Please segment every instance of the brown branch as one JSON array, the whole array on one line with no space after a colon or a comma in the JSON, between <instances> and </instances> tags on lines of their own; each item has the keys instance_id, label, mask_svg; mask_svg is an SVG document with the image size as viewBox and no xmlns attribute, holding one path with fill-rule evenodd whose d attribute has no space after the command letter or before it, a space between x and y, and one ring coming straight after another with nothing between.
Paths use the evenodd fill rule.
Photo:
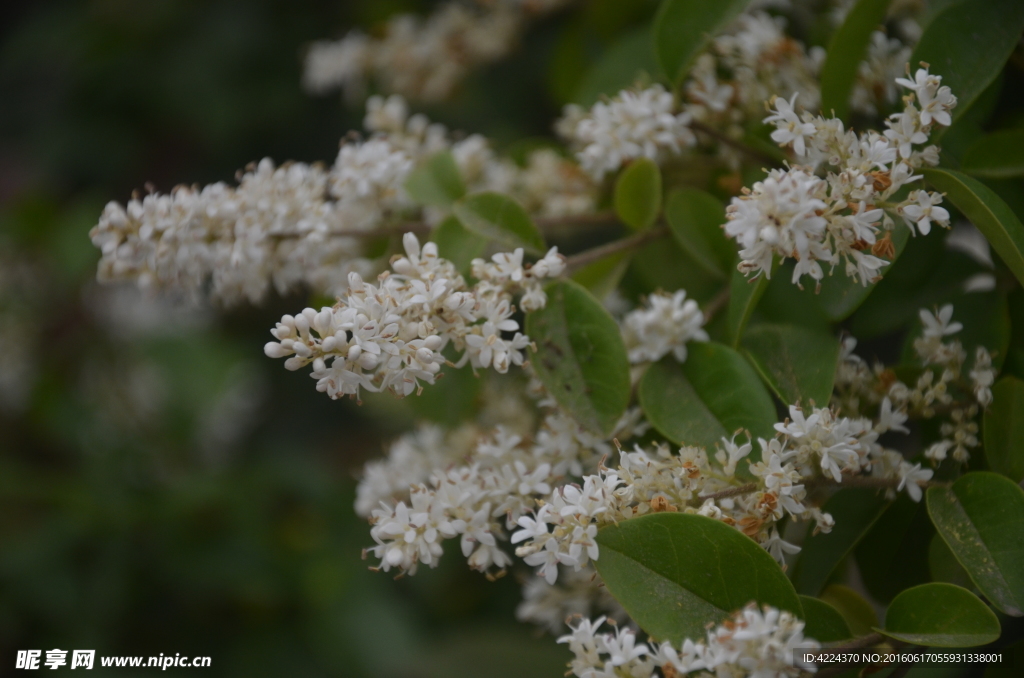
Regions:
<instances>
[{"instance_id":1,"label":"brown branch","mask_svg":"<svg viewBox=\"0 0 1024 678\"><path fill-rule=\"evenodd\" d=\"M669 234L668 227L660 225L635 234L629 237L611 242L567 257L566 262L566 271L570 274L590 264L617 253L624 252L638 248L648 243L665 236Z\"/></svg>"},{"instance_id":2,"label":"brown branch","mask_svg":"<svg viewBox=\"0 0 1024 678\"><path fill-rule=\"evenodd\" d=\"M708 500L717 500L751 493L758 489L760 483L754 482L749 483L706 495L701 495L690 501L691 505L699 506Z\"/></svg>"},{"instance_id":3,"label":"brown branch","mask_svg":"<svg viewBox=\"0 0 1024 678\"><path fill-rule=\"evenodd\" d=\"M702 310L704 317L705 324L709 322L720 311L725 307L729 300L730 296L730 285L727 283L705 306Z\"/></svg>"},{"instance_id":4,"label":"brown branch","mask_svg":"<svg viewBox=\"0 0 1024 678\"><path fill-rule=\"evenodd\" d=\"M696 131L711 137L726 145L731 147L748 156L753 159L766 163L773 167L777 167L781 164L777 158L769 154L754 148L742 142L732 138L718 130L701 122L695 120L690 122L690 127Z\"/></svg>"}]
</instances>

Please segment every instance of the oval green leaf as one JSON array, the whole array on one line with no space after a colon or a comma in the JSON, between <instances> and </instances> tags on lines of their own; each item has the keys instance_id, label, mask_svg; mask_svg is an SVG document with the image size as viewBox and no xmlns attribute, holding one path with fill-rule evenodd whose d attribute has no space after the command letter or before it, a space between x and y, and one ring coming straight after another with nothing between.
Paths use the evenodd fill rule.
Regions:
<instances>
[{"instance_id":1,"label":"oval green leaf","mask_svg":"<svg viewBox=\"0 0 1024 678\"><path fill-rule=\"evenodd\" d=\"M725 208L719 200L707 192L694 188L686 187L671 191L665 202L665 216L671 231L677 243L711 274L724 279L729 277L734 267L737 252L734 245L725 235L721 225L725 223Z\"/></svg>"},{"instance_id":2,"label":"oval green leaf","mask_svg":"<svg viewBox=\"0 0 1024 678\"><path fill-rule=\"evenodd\" d=\"M545 308L528 314L526 320L526 332L538 348L531 362L537 376L555 400L584 427L602 436L609 435L626 408L630 397L629 363L618 325L601 303L582 286L572 280L557 280L546 287L548 300Z\"/></svg>"},{"instance_id":3,"label":"oval green leaf","mask_svg":"<svg viewBox=\"0 0 1024 678\"><path fill-rule=\"evenodd\" d=\"M936 529L977 587L997 609L1011 616L1022 616L1024 608L1024 490L1004 476L989 472L971 472L959 478L951 488L933 487L927 490L927 508Z\"/></svg>"},{"instance_id":4,"label":"oval green leaf","mask_svg":"<svg viewBox=\"0 0 1024 678\"><path fill-rule=\"evenodd\" d=\"M921 172L927 181L937 189L945 193L948 198L986 237L993 248L1011 270L1019 281L1024 285L1024 226L1007 204L993 191L979 181L960 172L940 169L926 169Z\"/></svg>"},{"instance_id":5,"label":"oval green leaf","mask_svg":"<svg viewBox=\"0 0 1024 678\"><path fill-rule=\"evenodd\" d=\"M995 79L1012 53L1024 29L1024 4L1018 0L985 0L972 2L958 2L950 5L936 15L926 28L909 61L912 69L916 69L921 61L930 64L930 72L943 77L943 85L949 86L958 100L958 106L951 111L954 122L960 118Z\"/></svg>"},{"instance_id":6,"label":"oval green leaf","mask_svg":"<svg viewBox=\"0 0 1024 678\"><path fill-rule=\"evenodd\" d=\"M697 515L660 513L627 520L600 530L597 537L600 553L596 566L608 590L643 630L656 639L681 642L684 638L703 638L708 624L717 624L752 601L790 611L801 617L803 613L797 594L777 564L767 552L741 533L719 521Z\"/></svg>"},{"instance_id":7,"label":"oval green leaf","mask_svg":"<svg viewBox=\"0 0 1024 678\"><path fill-rule=\"evenodd\" d=\"M449 216L434 228L430 239L437 244L439 255L452 263L461 274L466 275L469 271L472 260L481 256L486 249L487 239L467 230L455 216Z\"/></svg>"},{"instance_id":8,"label":"oval green leaf","mask_svg":"<svg viewBox=\"0 0 1024 678\"><path fill-rule=\"evenodd\" d=\"M746 429L755 437L771 437L777 414L770 396L751 366L735 351L721 344L696 342L689 344L687 361L681 365L671 355L650 367L641 380L638 389L640 403L649 421L661 434L674 443L712 448L724 437L728 438L739 429Z\"/></svg>"},{"instance_id":9,"label":"oval green leaf","mask_svg":"<svg viewBox=\"0 0 1024 678\"><path fill-rule=\"evenodd\" d=\"M792 325L761 324L750 329L743 337L743 346L750 361L774 393L786 404L796 404L826 406L831 398L840 351L840 344L837 338L822 330Z\"/></svg>"},{"instance_id":10,"label":"oval green leaf","mask_svg":"<svg viewBox=\"0 0 1024 678\"><path fill-rule=\"evenodd\" d=\"M838 565L845 559L884 512L890 503L871 489L848 488L837 491L821 509L835 518L836 524L830 532L813 534L813 526L809 528L793 573L793 580L797 590L802 594L814 596L819 595Z\"/></svg>"},{"instance_id":11,"label":"oval green leaf","mask_svg":"<svg viewBox=\"0 0 1024 678\"><path fill-rule=\"evenodd\" d=\"M1004 178L1024 176L1024 128L999 131L985 136L974 143L967 151L960 168L967 174L989 178Z\"/></svg>"},{"instance_id":12,"label":"oval green leaf","mask_svg":"<svg viewBox=\"0 0 1024 678\"><path fill-rule=\"evenodd\" d=\"M619 176L614 191L614 204L616 213L622 221L634 230L640 230L650 227L656 220L661 209L662 191L662 181L659 167L648 158L641 158L630 163Z\"/></svg>"},{"instance_id":13,"label":"oval green leaf","mask_svg":"<svg viewBox=\"0 0 1024 678\"><path fill-rule=\"evenodd\" d=\"M528 251L541 254L545 247L544 239L536 225L524 209L512 198L496 192L484 192L468 196L455 203L452 208L454 213L465 228L472 232L510 248L522 247Z\"/></svg>"},{"instance_id":14,"label":"oval green leaf","mask_svg":"<svg viewBox=\"0 0 1024 678\"><path fill-rule=\"evenodd\" d=\"M805 627L803 631L804 636L814 639L822 643L834 642L848 639L853 637L847 622L839 611L831 605L819 599L800 594L799 599L804 612Z\"/></svg>"},{"instance_id":15,"label":"oval green leaf","mask_svg":"<svg viewBox=\"0 0 1024 678\"><path fill-rule=\"evenodd\" d=\"M979 598L966 589L948 583L927 583L905 590L892 601L886 613L885 628L876 630L892 638L917 645L932 647L974 647L984 645L998 639L1001 631L998 618Z\"/></svg>"},{"instance_id":16,"label":"oval green leaf","mask_svg":"<svg viewBox=\"0 0 1024 678\"><path fill-rule=\"evenodd\" d=\"M843 23L833 35L830 41L820 76L822 108L826 113L831 111L835 117L845 120L848 116L850 96L860 64L864 59L873 32L884 22L891 0L858 0L848 13Z\"/></svg>"},{"instance_id":17,"label":"oval green leaf","mask_svg":"<svg viewBox=\"0 0 1024 678\"><path fill-rule=\"evenodd\" d=\"M731 274L730 285L730 296L726 312L727 330L733 346L738 347L741 342L744 331L758 303L771 282L763 273L755 279L748 279L740 270L734 269ZM777 261L773 261L773 272L777 267Z\"/></svg>"},{"instance_id":18,"label":"oval green leaf","mask_svg":"<svg viewBox=\"0 0 1024 678\"><path fill-rule=\"evenodd\" d=\"M970 589L972 584L968 575L939 534L935 534L930 543L928 553L928 563L932 581L948 583Z\"/></svg>"},{"instance_id":19,"label":"oval green leaf","mask_svg":"<svg viewBox=\"0 0 1024 678\"><path fill-rule=\"evenodd\" d=\"M465 195L465 187L455 160L449 151L443 151L430 157L424 164L413 171L406 180L405 189L414 200L422 204L446 208Z\"/></svg>"},{"instance_id":20,"label":"oval green leaf","mask_svg":"<svg viewBox=\"0 0 1024 678\"><path fill-rule=\"evenodd\" d=\"M983 426L985 455L991 469L1008 477L1018 484L1024 477L1024 381L1008 375L995 384L992 390L994 400L984 414Z\"/></svg>"},{"instance_id":21,"label":"oval green leaf","mask_svg":"<svg viewBox=\"0 0 1024 678\"><path fill-rule=\"evenodd\" d=\"M692 61L714 36L728 25L743 11L750 0L717 0L711 3L704 0L663 0L653 23L653 37L657 59L664 72L672 82L679 84L687 75Z\"/></svg>"},{"instance_id":22,"label":"oval green leaf","mask_svg":"<svg viewBox=\"0 0 1024 678\"><path fill-rule=\"evenodd\" d=\"M820 595L820 599L828 603L838 610L848 625L854 638L869 634L878 623L877 615L873 606L862 595L845 585L834 584L827 587Z\"/></svg>"},{"instance_id":23,"label":"oval green leaf","mask_svg":"<svg viewBox=\"0 0 1024 678\"><path fill-rule=\"evenodd\" d=\"M619 252L596 261L580 269L572 274L572 279L584 286L599 300L603 300L613 291L617 288L632 259L632 252Z\"/></svg>"}]
</instances>

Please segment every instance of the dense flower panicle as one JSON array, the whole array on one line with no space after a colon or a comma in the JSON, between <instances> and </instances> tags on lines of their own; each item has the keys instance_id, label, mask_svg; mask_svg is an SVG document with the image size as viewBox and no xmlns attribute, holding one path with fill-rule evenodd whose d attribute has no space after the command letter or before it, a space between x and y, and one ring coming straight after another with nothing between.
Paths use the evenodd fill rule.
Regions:
<instances>
[{"instance_id":1,"label":"dense flower panicle","mask_svg":"<svg viewBox=\"0 0 1024 678\"><path fill-rule=\"evenodd\" d=\"M407 220L420 218L434 224L447 214L417 207L403 188L412 170L437 153L450 150L468 191L499 190L510 194L534 214L561 217L593 212L597 188L572 162L545 148L529 154L525 168L496 155L480 134L457 139L444 127L420 115L410 115L404 99L373 97L367 102L365 125L371 136L365 140L345 139L331 168L292 162L276 168L269 158L247 169L236 188L220 182L201 189L181 186L168 195L152 193L122 205L110 202L90 236L103 255L97 271L100 281L133 281L143 288L174 293L196 301L206 294L224 305L260 301L272 287L282 294L303 286L335 297L347 292L350 272L367 278L380 270L381 262L365 258L365 245L370 237L400 227Z\"/></svg>"},{"instance_id":2,"label":"dense flower panicle","mask_svg":"<svg viewBox=\"0 0 1024 678\"><path fill-rule=\"evenodd\" d=\"M771 138L781 145L791 147L798 159L806 160L806 165L774 170L740 197L734 198L727 212L726 233L741 245L739 270L770 277L773 257L794 258L793 283L798 283L805 274L819 283L824 276L823 262L834 267L845 261L845 274L866 285L877 280L893 254L889 231L894 227L889 211L922 235L928 234L933 223L949 227L949 212L939 206L941 195L918 189L900 203L887 203L899 189L921 177L914 174L921 166L938 164L938 151L933 145L920 150L914 147L927 142L932 126L951 123L949 111L957 102L938 77L921 68L913 80L897 79L897 83L911 90L904 110L888 118L884 135L871 131L861 135L845 129L840 120L800 113L794 108L795 99L773 98L771 114L764 121L777 127ZM823 179L815 173L818 168L828 168Z\"/></svg>"},{"instance_id":3,"label":"dense flower panicle","mask_svg":"<svg viewBox=\"0 0 1024 678\"><path fill-rule=\"evenodd\" d=\"M587 112L570 109L560 124L559 131L579 150L577 157L583 170L598 180L608 173L616 171L631 160L646 158L657 161L681 152L683 148L693 145L696 140L688 126L690 119L689 114L676 112L673 96L659 84L639 91L624 90L608 102L598 102Z\"/></svg>"},{"instance_id":4,"label":"dense flower panicle","mask_svg":"<svg viewBox=\"0 0 1024 678\"><path fill-rule=\"evenodd\" d=\"M385 92L399 94L414 100L433 102L449 98L468 75L486 64L500 60L513 51L524 28L532 16L549 13L567 4L573 0L499 0L495 2L479 2L479 7L474 8L462 3L450 2L441 5L430 15L424 18L409 14L398 14L388 20L380 37L371 37L356 29L338 41L320 41L311 45L306 56L303 83L308 91L319 94L342 88L352 101L361 97L371 79Z\"/></svg>"},{"instance_id":5,"label":"dense flower panicle","mask_svg":"<svg viewBox=\"0 0 1024 678\"><path fill-rule=\"evenodd\" d=\"M871 366L853 353L857 342L850 336L844 340L842 356L836 378L835 405L845 413L858 412L870 407L880 407L880 421L889 421L891 430L907 430L902 425L910 415L927 419L936 417L939 409L944 410L946 419L938 426L942 438L928 446L923 455L934 465L950 456L961 464L970 458L970 450L979 445L977 418L981 410L990 404L992 399L991 386L994 382L996 374L989 351L983 346L976 347L972 369L966 370L967 354L959 340L951 337L963 329L963 324L953 321L954 306L948 304L933 311L922 309L919 313L923 331L912 344L923 369L914 381L905 384L881 364ZM928 472L928 469L914 471L912 466L905 462L896 471L903 475Z\"/></svg>"},{"instance_id":6,"label":"dense flower panicle","mask_svg":"<svg viewBox=\"0 0 1024 678\"><path fill-rule=\"evenodd\" d=\"M421 563L435 567L444 540L459 537L462 552L471 567L486 573L503 570L513 561L499 545L526 512L535 507L538 499L551 494L554 483L568 474L580 474L610 452L610 446L581 429L570 417L556 412L548 415L531 441L499 425L490 436L479 438L457 461L448 453L429 452L437 465L423 477L424 469L431 459L420 459L415 472L401 471L407 478L418 474L421 479L402 489L394 480L381 479L376 466L369 467L358 491L357 507L364 512L371 499L378 499L377 507L370 510L371 536L376 543L366 552L380 559L379 567L385 571L395 568L413 574ZM638 412L626 416L614 435L632 436ZM391 452L385 468L392 469L412 451L397 445Z\"/></svg>"},{"instance_id":7,"label":"dense flower panicle","mask_svg":"<svg viewBox=\"0 0 1024 678\"><path fill-rule=\"evenodd\" d=\"M705 639L685 639L680 647L670 641L638 643L634 629L616 624L613 632L599 633L606 617L579 619L558 642L567 644L574 657L569 664L571 674L581 678L612 678L626 676L633 678L653 678L657 676L680 675L700 671L702 675L733 676L756 676L760 678L776 678L793 677L816 670L815 665L799 663L797 649L815 650L821 647L817 641L803 635L804 624L791 613L767 606L760 609L753 602L716 628L708 629Z\"/></svg>"},{"instance_id":8,"label":"dense flower panicle","mask_svg":"<svg viewBox=\"0 0 1024 678\"><path fill-rule=\"evenodd\" d=\"M679 362L685 362L687 355L686 344L690 341L708 341L709 337L703 329L704 317L695 300L687 300L685 290L679 290L672 294L658 293L648 296L643 307L627 313L621 324L623 337L630 361L636 363L656 361L671 352Z\"/></svg>"},{"instance_id":9,"label":"dense flower panicle","mask_svg":"<svg viewBox=\"0 0 1024 678\"><path fill-rule=\"evenodd\" d=\"M285 315L272 332L277 341L267 343L265 353L272 358L289 357L284 366L292 371L312 363L317 389L335 398L346 395L359 396L361 388L372 392L387 390L404 397L420 388L420 380L431 385L446 360L440 352L450 344L462 355L458 363L505 373L512 364L523 365L529 341L513 318L512 292L524 292L524 304L541 309L547 301L537 279L560 274L565 263L555 248L527 271L522 266L523 250L494 255L495 264L475 263L479 283L470 288L449 262L439 257L434 242L422 247L414 234L404 235L406 256L396 258L392 265L393 274L381 274L378 287L364 281L357 273L350 274L348 292L333 306L317 311L308 307L298 316ZM503 337L502 332L516 332L510 340Z\"/></svg>"},{"instance_id":10,"label":"dense flower panicle","mask_svg":"<svg viewBox=\"0 0 1024 678\"><path fill-rule=\"evenodd\" d=\"M600 557L595 535L601 526L653 512L678 511L706 516L728 523L759 543L782 564L785 555L800 549L782 540L775 525L786 516L801 520L814 520L818 531L829 531L834 523L831 516L806 503L808 481L842 483L846 477L865 474L897 484L916 500L920 500L921 488L933 472L905 462L900 454L878 444L878 435L890 431L904 431L901 418L890 411L876 420L842 417L827 408L790 407L790 418L776 425L777 435L770 440L758 439L762 459L748 468L757 481L755 489L734 495L730 491L745 483L736 475L737 467L751 452L752 444L723 439L713 464L703 449L685 446L673 455L664 445L649 451L636 447L631 451L620 451L617 469L602 468L577 483L556 488L532 514L518 518L519 530L512 535L512 544L523 544L515 551L550 584L554 584L561 568L581 570Z\"/></svg>"}]
</instances>

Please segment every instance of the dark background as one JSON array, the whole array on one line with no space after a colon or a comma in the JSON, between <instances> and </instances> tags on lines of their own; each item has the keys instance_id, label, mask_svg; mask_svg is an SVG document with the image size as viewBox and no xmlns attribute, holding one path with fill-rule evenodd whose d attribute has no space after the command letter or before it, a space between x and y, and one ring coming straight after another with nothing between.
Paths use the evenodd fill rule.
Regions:
<instances>
[{"instance_id":1,"label":"dark background","mask_svg":"<svg viewBox=\"0 0 1024 678\"><path fill-rule=\"evenodd\" d=\"M355 471L414 419L406 404L372 395L363 406L326 399L303 373L288 373L261 352L279 315L303 308L305 298L271 299L261 308L189 311L95 284L96 253L87 236L107 200L125 201L148 183L163 192L180 183L231 181L238 169L259 158L333 161L339 138L360 126L362 110L345 106L339 95L313 99L300 89L301 51L312 40L341 36L352 25L371 27L396 10L428 11L430 3L371 0L356 2L242 0L96 0L85 2L5 3L0 11L0 490L0 675L12 673L17 649L95 649L98 655L205 655L213 658L204 675L405 676L561 676L568 651L512 618L520 591L512 576L493 584L468 570L454 548L440 567L400 581L368 571L359 551L371 543L368 528L352 511ZM580 15L560 14L537 25L518 54L470 79L454 101L425 112L452 127L490 134L500 147L514 139L544 135L593 50L651 12L652 2L624 10L618 3L598 2Z\"/></svg>"}]
</instances>

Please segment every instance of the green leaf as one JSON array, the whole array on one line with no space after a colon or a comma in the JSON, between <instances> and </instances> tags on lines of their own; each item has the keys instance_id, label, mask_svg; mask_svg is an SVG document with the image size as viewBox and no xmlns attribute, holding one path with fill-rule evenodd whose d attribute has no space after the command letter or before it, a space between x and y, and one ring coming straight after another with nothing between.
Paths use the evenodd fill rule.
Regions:
<instances>
[{"instance_id":1,"label":"green leaf","mask_svg":"<svg viewBox=\"0 0 1024 678\"><path fill-rule=\"evenodd\" d=\"M934 532L923 502L914 502L903 492L887 508L855 548L854 555L864 586L873 598L882 602L890 602L902 589L928 582L928 547Z\"/></svg>"},{"instance_id":2,"label":"green leaf","mask_svg":"<svg viewBox=\"0 0 1024 678\"><path fill-rule=\"evenodd\" d=\"M749 279L739 270L734 269L731 274L730 287L730 296L727 308L727 327L733 346L738 347L741 342L744 330L758 303L765 292L770 282L763 273L753 280ZM777 264L773 261L773 270L777 268Z\"/></svg>"},{"instance_id":3,"label":"green leaf","mask_svg":"<svg viewBox=\"0 0 1024 678\"><path fill-rule=\"evenodd\" d=\"M640 403L649 421L661 434L674 443L712 448L723 437L729 438L737 429L748 429L753 436L771 437L776 419L776 411L768 393L751 366L735 351L721 344L696 342L689 344L687 361L682 365L671 355L650 367L641 380L638 389Z\"/></svg>"},{"instance_id":4,"label":"green leaf","mask_svg":"<svg viewBox=\"0 0 1024 678\"><path fill-rule=\"evenodd\" d=\"M405 183L405 189L413 199L422 204L446 208L465 194L465 187L454 159L450 152L442 151L432 156L421 166L411 172Z\"/></svg>"},{"instance_id":5,"label":"green leaf","mask_svg":"<svg viewBox=\"0 0 1024 678\"><path fill-rule=\"evenodd\" d=\"M966 174L990 178L1003 178L1024 176L1024 128L1002 130L982 137L969 148L964 157L961 168Z\"/></svg>"},{"instance_id":6,"label":"green leaf","mask_svg":"<svg viewBox=\"0 0 1024 678\"><path fill-rule=\"evenodd\" d=\"M734 267L737 252L734 245L725 235L721 225L725 223L725 208L719 200L707 192L695 188L685 187L670 192L665 203L665 216L671 231L678 244L710 273L723 279L728 278Z\"/></svg>"},{"instance_id":7,"label":"green leaf","mask_svg":"<svg viewBox=\"0 0 1024 678\"><path fill-rule=\"evenodd\" d=\"M844 585L833 584L827 587L820 595L820 599L828 603L838 610L848 625L854 637L858 637L869 634L878 623L877 615L873 606L861 595L849 587Z\"/></svg>"},{"instance_id":8,"label":"green leaf","mask_svg":"<svg viewBox=\"0 0 1024 678\"><path fill-rule=\"evenodd\" d=\"M538 377L555 400L584 427L600 435L608 436L628 405L630 394L629 363L617 324L605 308L584 287L570 280L558 280L546 287L548 299L546 308L527 314L526 332L539 348L531 363Z\"/></svg>"},{"instance_id":9,"label":"green leaf","mask_svg":"<svg viewBox=\"0 0 1024 678\"><path fill-rule=\"evenodd\" d=\"M949 200L984 234L995 251L1008 266L1020 282L1024 285L1024 225L997 194L979 181L954 170L926 169L921 171L927 181L937 189L945 193Z\"/></svg>"},{"instance_id":10,"label":"green leaf","mask_svg":"<svg viewBox=\"0 0 1024 678\"><path fill-rule=\"evenodd\" d=\"M994 400L984 414L983 426L985 455L991 469L1007 476L1018 483L1024 478L1024 381L1008 375L995 384L992 390Z\"/></svg>"},{"instance_id":11,"label":"green leaf","mask_svg":"<svg viewBox=\"0 0 1024 678\"><path fill-rule=\"evenodd\" d=\"M510 248L522 247L528 251L541 254L545 247L544 238L535 224L524 209L514 200L503 194L492 192L472 194L460 200L453 205L453 211L465 228L472 232Z\"/></svg>"},{"instance_id":12,"label":"green leaf","mask_svg":"<svg viewBox=\"0 0 1024 678\"><path fill-rule=\"evenodd\" d=\"M703 0L663 0L653 23L653 34L656 56L664 72L672 82L678 84L687 76L691 62L716 34L726 27L744 10L750 0L718 0L714 3Z\"/></svg>"},{"instance_id":13,"label":"green leaf","mask_svg":"<svg viewBox=\"0 0 1024 678\"><path fill-rule=\"evenodd\" d=\"M571 275L572 279L584 286L598 299L602 300L615 290L629 265L632 257L630 252L620 252L598 260L580 269Z\"/></svg>"},{"instance_id":14,"label":"green leaf","mask_svg":"<svg viewBox=\"0 0 1024 678\"><path fill-rule=\"evenodd\" d=\"M952 552L939 534L935 534L929 546L928 557L929 570L933 581L948 583L970 589L972 585L968 574L959 563Z\"/></svg>"},{"instance_id":15,"label":"green leaf","mask_svg":"<svg viewBox=\"0 0 1024 678\"><path fill-rule=\"evenodd\" d=\"M775 394L786 404L814 404L825 407L830 401L840 352L839 340L828 332L794 325L761 324L754 327L743 336L743 346L749 359Z\"/></svg>"},{"instance_id":16,"label":"green leaf","mask_svg":"<svg viewBox=\"0 0 1024 678\"><path fill-rule=\"evenodd\" d=\"M927 508L936 529L977 587L997 609L1011 616L1022 616L1024 608L1024 490L1004 476L988 472L971 472L959 478L951 488L933 487L927 490Z\"/></svg>"},{"instance_id":17,"label":"green leaf","mask_svg":"<svg viewBox=\"0 0 1024 678\"><path fill-rule=\"evenodd\" d=\"M958 100L958 106L952 110L953 121L959 119L998 75L1013 51L1024 29L1024 4L1017 0L985 0L952 4L939 13L927 26L909 61L912 69L916 69L921 61L930 64L930 72L943 77L942 84L949 86Z\"/></svg>"},{"instance_id":18,"label":"green leaf","mask_svg":"<svg viewBox=\"0 0 1024 678\"><path fill-rule=\"evenodd\" d=\"M820 642L825 643L849 639L853 636L846 621L840 612L830 604L819 599L800 594L799 598L804 614L805 627L803 632L806 637L812 638Z\"/></svg>"},{"instance_id":19,"label":"green leaf","mask_svg":"<svg viewBox=\"0 0 1024 678\"><path fill-rule=\"evenodd\" d=\"M843 23L833 35L830 41L820 76L822 108L826 113L832 111L835 117L845 120L849 113L849 101L860 63L864 60L872 33L884 22L891 0L858 0L848 13Z\"/></svg>"},{"instance_id":20,"label":"green leaf","mask_svg":"<svg viewBox=\"0 0 1024 678\"><path fill-rule=\"evenodd\" d=\"M630 87L645 76L657 75L659 67L655 57L649 28L645 26L624 34L614 43L604 51L580 81L573 97L574 102L585 107L590 107L603 95L613 96L622 90Z\"/></svg>"},{"instance_id":21,"label":"green leaf","mask_svg":"<svg viewBox=\"0 0 1024 678\"><path fill-rule=\"evenodd\" d=\"M927 583L905 590L894 599L887 610L884 629L875 629L885 635L904 642L931 647L974 647L984 645L997 639L1000 634L1000 626L998 618L979 598L966 589L948 583Z\"/></svg>"},{"instance_id":22,"label":"green leaf","mask_svg":"<svg viewBox=\"0 0 1024 678\"><path fill-rule=\"evenodd\" d=\"M437 244L440 256L450 261L461 274L466 275L469 271L472 260L481 256L486 249L487 239L467 230L455 216L449 216L436 226L430 238Z\"/></svg>"},{"instance_id":23,"label":"green leaf","mask_svg":"<svg viewBox=\"0 0 1024 678\"><path fill-rule=\"evenodd\" d=\"M616 213L623 222L635 230L642 230L651 226L656 220L661 209L662 191L662 181L659 168L654 162L646 158L641 158L630 163L619 176L614 191L614 204Z\"/></svg>"},{"instance_id":24,"label":"green leaf","mask_svg":"<svg viewBox=\"0 0 1024 678\"><path fill-rule=\"evenodd\" d=\"M797 594L777 564L767 552L740 532L719 521L701 516L677 513L659 513L628 520L600 529L597 539L601 555L595 564L608 590L642 628L655 639L679 642L686 638L703 638L708 624L717 624L752 601L790 611L801 617L803 612Z\"/></svg>"},{"instance_id":25,"label":"green leaf","mask_svg":"<svg viewBox=\"0 0 1024 678\"><path fill-rule=\"evenodd\" d=\"M832 515L836 523L831 532L813 534L813 527L808 526L808 535L805 539L794 570L793 578L796 588L800 593L814 596L819 594L837 567L849 554L880 517L890 503L871 489L846 488L838 491L822 507L823 511Z\"/></svg>"}]
</instances>

